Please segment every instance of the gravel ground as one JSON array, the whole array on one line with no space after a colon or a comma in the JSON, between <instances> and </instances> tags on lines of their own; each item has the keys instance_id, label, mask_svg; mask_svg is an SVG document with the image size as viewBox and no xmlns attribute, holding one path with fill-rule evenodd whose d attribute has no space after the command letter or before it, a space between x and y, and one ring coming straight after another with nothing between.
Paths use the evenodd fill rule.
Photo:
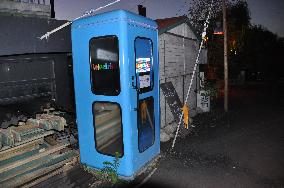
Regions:
<instances>
[{"instance_id":1,"label":"gravel ground","mask_svg":"<svg viewBox=\"0 0 284 188\"><path fill-rule=\"evenodd\" d=\"M229 113L225 114L222 109L222 101L216 102L211 112L198 115L194 119L194 123L195 127L192 133L185 138L178 138L174 149L170 150L172 143L172 138L169 142L161 143L161 157L158 162L141 175L134 181L126 184L123 184L119 187L148 187L179 188L241 188L254 188L271 187L280 188L284 187L284 89L283 85L251 84L246 86L235 88L231 88L234 95L230 97L230 109ZM42 187L86 187L92 184L92 179L90 175L82 170L82 168L76 168L68 176L64 176L64 182L60 181L54 184L47 183ZM156 167L157 169L149 179L146 178ZM54 177L50 182L55 181Z\"/></svg>"},{"instance_id":2,"label":"gravel ground","mask_svg":"<svg viewBox=\"0 0 284 188\"><path fill-rule=\"evenodd\" d=\"M174 150L170 151L172 140L161 145L162 157L158 165L158 169L150 179L143 187L188 187L186 188L211 187L284 187L284 101L282 97L284 93L284 88L277 86L264 85L252 85L238 88L234 88L234 98L231 96L231 108L228 114L224 114L218 102L212 112L199 115L194 119L195 128L192 134L183 139L179 138L176 143Z\"/></svg>"}]
</instances>

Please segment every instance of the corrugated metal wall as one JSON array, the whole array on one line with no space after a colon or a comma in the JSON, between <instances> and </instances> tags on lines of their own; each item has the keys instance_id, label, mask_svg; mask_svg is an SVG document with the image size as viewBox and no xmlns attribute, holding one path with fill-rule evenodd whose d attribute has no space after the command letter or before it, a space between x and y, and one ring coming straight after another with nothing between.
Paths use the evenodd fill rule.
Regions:
<instances>
[{"instance_id":1,"label":"corrugated metal wall","mask_svg":"<svg viewBox=\"0 0 284 188\"><path fill-rule=\"evenodd\" d=\"M37 97L48 96L54 99L55 95L54 91L55 89L55 85L54 62L52 59L44 58L36 58L32 57L18 58L9 57L0 59L0 104L8 104L18 102L20 101Z\"/></svg>"},{"instance_id":2,"label":"corrugated metal wall","mask_svg":"<svg viewBox=\"0 0 284 188\"><path fill-rule=\"evenodd\" d=\"M49 19L33 17L9 16L0 16L0 26L1 30L0 35L0 42L3 47L0 50L0 104L14 103L43 95L51 98L55 98L57 104L61 107L71 109L73 108L71 104L74 101L70 99L70 93L72 93L72 73L72 65L70 56L71 48L70 27L67 27L53 35L47 40L40 40L39 37L49 31L67 22L54 19Z\"/></svg>"},{"instance_id":3,"label":"corrugated metal wall","mask_svg":"<svg viewBox=\"0 0 284 188\"><path fill-rule=\"evenodd\" d=\"M68 75L68 66L73 62L69 62L67 53L63 53L61 54L29 54L18 56L12 56L0 57L0 105L14 104L15 103L30 101L36 98L44 97L51 101L54 100L59 107L69 110L73 108L73 102L71 97L73 92L70 85L72 75Z\"/></svg>"}]
</instances>

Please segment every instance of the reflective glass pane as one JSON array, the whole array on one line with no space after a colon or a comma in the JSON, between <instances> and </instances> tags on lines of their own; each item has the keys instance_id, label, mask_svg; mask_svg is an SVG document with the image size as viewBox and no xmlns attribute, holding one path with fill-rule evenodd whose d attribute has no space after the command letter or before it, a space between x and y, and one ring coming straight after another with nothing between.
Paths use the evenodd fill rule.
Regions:
<instances>
[{"instance_id":1,"label":"reflective glass pane","mask_svg":"<svg viewBox=\"0 0 284 188\"><path fill-rule=\"evenodd\" d=\"M154 144L155 134L155 127L154 122L155 124L154 117L154 101L153 97L149 97L139 101L138 118L138 144L139 152L143 152L144 151L148 148Z\"/></svg>"},{"instance_id":2,"label":"reflective glass pane","mask_svg":"<svg viewBox=\"0 0 284 188\"><path fill-rule=\"evenodd\" d=\"M137 37L135 41L135 45L136 69L137 87L138 86L139 93L143 93L152 90L153 86L152 64L153 60L152 53L152 41L149 39L145 38L141 38Z\"/></svg>"},{"instance_id":3,"label":"reflective glass pane","mask_svg":"<svg viewBox=\"0 0 284 188\"><path fill-rule=\"evenodd\" d=\"M94 121L95 133L96 148L99 153L102 153L108 155L115 156L115 152L119 152L119 153L122 157L123 153L123 141L122 130L121 115L121 111L120 107L117 103L103 102L96 102L93 106Z\"/></svg>"},{"instance_id":4,"label":"reflective glass pane","mask_svg":"<svg viewBox=\"0 0 284 188\"><path fill-rule=\"evenodd\" d=\"M120 93L120 84L119 61L118 38L115 36L107 36L105 37L98 37L90 39L90 61L92 92L98 95L104 95L115 96Z\"/></svg>"}]
</instances>

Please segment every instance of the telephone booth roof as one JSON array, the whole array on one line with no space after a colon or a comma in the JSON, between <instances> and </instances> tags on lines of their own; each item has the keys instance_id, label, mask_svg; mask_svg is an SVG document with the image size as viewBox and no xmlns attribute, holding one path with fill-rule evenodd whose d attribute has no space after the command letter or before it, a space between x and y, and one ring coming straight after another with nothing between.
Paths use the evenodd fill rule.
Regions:
<instances>
[{"instance_id":1,"label":"telephone booth roof","mask_svg":"<svg viewBox=\"0 0 284 188\"><path fill-rule=\"evenodd\" d=\"M157 30L157 24L156 22L152 20L133 13L123 10L115 10L110 12L98 14L94 16L94 15L83 18L76 20L72 23L72 27L74 28L87 27L93 25L110 23L114 23L124 21L128 22L130 24L136 25L138 26L152 29Z\"/></svg>"}]
</instances>

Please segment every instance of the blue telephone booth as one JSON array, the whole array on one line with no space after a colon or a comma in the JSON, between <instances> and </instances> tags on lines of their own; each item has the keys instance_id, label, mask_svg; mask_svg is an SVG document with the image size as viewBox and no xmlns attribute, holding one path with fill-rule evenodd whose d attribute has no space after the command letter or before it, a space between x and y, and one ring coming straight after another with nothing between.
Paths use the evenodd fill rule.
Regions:
<instances>
[{"instance_id":1,"label":"blue telephone booth","mask_svg":"<svg viewBox=\"0 0 284 188\"><path fill-rule=\"evenodd\" d=\"M104 161L112 162L117 151L120 155L120 165L118 170L118 174L123 177L131 179L160 152L159 82L158 45L158 39L157 26L155 22L144 17L122 10L119 10L77 20L72 23L72 43L75 92L77 119L79 139L80 157L81 162L96 169L102 169Z\"/></svg>"}]
</instances>

